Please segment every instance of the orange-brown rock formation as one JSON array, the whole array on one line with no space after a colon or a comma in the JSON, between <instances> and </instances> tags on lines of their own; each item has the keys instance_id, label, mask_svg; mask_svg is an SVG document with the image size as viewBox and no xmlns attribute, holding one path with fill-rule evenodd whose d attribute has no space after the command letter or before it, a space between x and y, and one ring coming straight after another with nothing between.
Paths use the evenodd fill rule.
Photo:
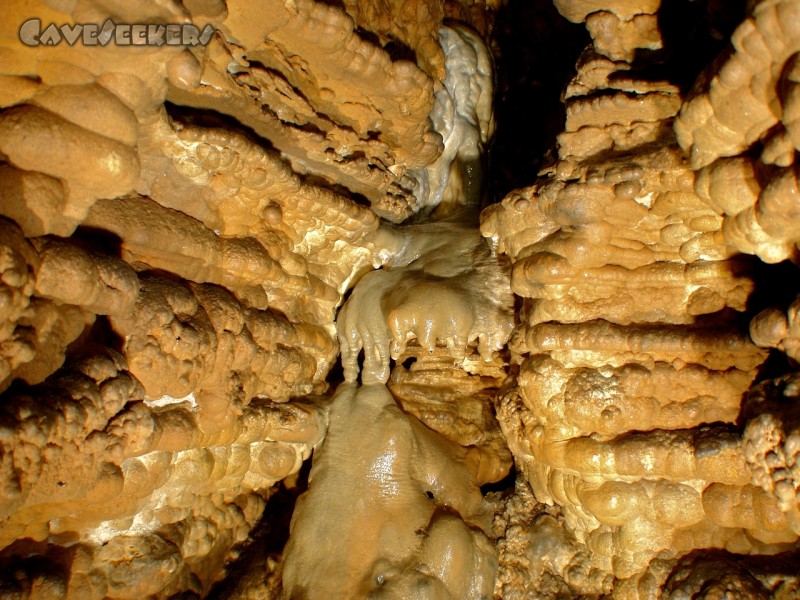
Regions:
<instances>
[{"instance_id":1,"label":"orange-brown rock formation","mask_svg":"<svg viewBox=\"0 0 800 600\"><path fill-rule=\"evenodd\" d=\"M35 6L15 2L4 6L2 42L4 90L0 115L2 166L0 214L14 221L0 222L2 258L1 387L7 390L2 402L3 520L3 593L76 598L166 596L187 592L205 595L230 559L234 545L246 539L279 481L296 472L326 431L324 403L294 400L326 391L325 379L336 357L333 320L343 293L371 264L378 217L339 192L303 180L269 144L237 131L195 124L163 109L168 89L195 89L210 48L60 45L27 47L17 37L19 25L33 13L44 23L135 22L219 23L227 11L198 3L129 6L83 2Z\"/></svg>"},{"instance_id":2,"label":"orange-brown rock formation","mask_svg":"<svg viewBox=\"0 0 800 600\"><path fill-rule=\"evenodd\" d=\"M148 400L140 383L126 370L124 358L110 350L84 358L35 387L9 395L3 405L3 520L0 529L3 547L13 547L17 539L57 556L58 545L68 548L73 561L67 561L55 586L62 590L58 597L79 598L131 597L133 593L161 595L191 589L199 593L208 589L234 543L242 541L260 515L273 483L295 471L324 433L326 417L317 404L280 404L259 400L236 407L235 417L216 421L214 428L201 426L193 397Z\"/></svg>"},{"instance_id":3,"label":"orange-brown rock formation","mask_svg":"<svg viewBox=\"0 0 800 600\"><path fill-rule=\"evenodd\" d=\"M499 250L512 258L512 290L524 299L521 320L509 344L520 370L498 405L498 416L513 453L539 501L559 507L573 542L588 549L590 566L622 579L612 587L616 597L650 597L633 583L655 558L675 560L697 548L716 547L743 554L780 553L798 540L773 491L753 485L746 457L746 442L736 427L741 401L765 356L734 324L736 312L745 311L753 285L748 273L753 267L726 244L722 215L706 202L689 161L685 160L670 124L684 102L676 85L651 79L638 81L630 64L639 50L654 51L662 46L653 26L658 3L556 4L567 18L585 22L595 46L578 62L578 73L566 90L566 130L558 139L558 158L531 188L516 191L482 214L482 231ZM746 179L718 174L726 190L740 190ZM561 584L577 595L587 583L567 579ZM524 582L505 583L511 598ZM591 593L608 592L600 586Z\"/></svg>"},{"instance_id":4,"label":"orange-brown rock formation","mask_svg":"<svg viewBox=\"0 0 800 600\"><path fill-rule=\"evenodd\" d=\"M308 491L300 500L294 515L283 578L284 597L343 598L379 596L402 598L427 595L449 598L478 599L488 597L494 587L497 553L483 532L488 526L488 510L477 483L478 468L464 448L443 438L400 410L388 390L380 384L360 386L347 383L341 385L334 396L327 436L314 461Z\"/></svg>"},{"instance_id":5,"label":"orange-brown rock formation","mask_svg":"<svg viewBox=\"0 0 800 600\"><path fill-rule=\"evenodd\" d=\"M514 61L492 40L496 27L532 42L541 33L507 21L503 0L160 0L9 0L0 7L0 597L28 599L214 598L570 598L794 598L800 594L800 421L798 417L800 326L794 265L797 260L800 39L799 0L669 3L652 0L553 0L557 10L591 38L564 90L537 90L563 99L564 121L541 171L513 175L527 184L481 212L483 157L494 135L492 59ZM74 32L111 22L143 31L192 26L195 37L150 46L118 31L94 47ZM308 491L296 504L286 551L272 500L297 496L306 484L302 464L314 454ZM534 109L513 117L544 125Z\"/></svg>"},{"instance_id":6,"label":"orange-brown rock formation","mask_svg":"<svg viewBox=\"0 0 800 600\"><path fill-rule=\"evenodd\" d=\"M800 49L800 9L796 2L757 2L751 14L732 34L730 47L717 63L706 72L683 107L675 125L680 144L691 156L692 165L698 172L696 187L698 194L725 220L721 232L728 245L745 254L754 254L769 264L795 257L798 238L796 224L798 201L795 149L800 142L795 131L797 120L796 87L797 53Z\"/></svg>"}]
</instances>

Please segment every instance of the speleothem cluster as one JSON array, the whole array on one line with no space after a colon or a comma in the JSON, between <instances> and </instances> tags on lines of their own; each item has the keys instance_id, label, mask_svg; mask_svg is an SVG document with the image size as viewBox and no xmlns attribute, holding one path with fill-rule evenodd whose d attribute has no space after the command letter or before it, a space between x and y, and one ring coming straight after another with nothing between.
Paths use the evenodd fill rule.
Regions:
<instances>
[{"instance_id":1,"label":"speleothem cluster","mask_svg":"<svg viewBox=\"0 0 800 600\"><path fill-rule=\"evenodd\" d=\"M513 61L495 41L498 29L524 37L547 23L504 23L511 0L321 1L172 0L10 0L0 10L0 596L11 598L491 598L797 597L800 526L800 300L796 300L800 205L796 152L800 147L800 1L668 3L657 0L553 0L562 16L589 34L565 87L562 93L563 126L548 157L532 157L526 185L490 204L485 156L496 127L515 127L491 110L521 82L507 81L495 98L493 68ZM140 45L67 43L72 26L118 24L211 26L207 44ZM33 17L64 35L58 45L21 43L19 26ZM291 517L278 504L301 493ZM512 119L544 119L533 110Z\"/></svg>"}]
</instances>

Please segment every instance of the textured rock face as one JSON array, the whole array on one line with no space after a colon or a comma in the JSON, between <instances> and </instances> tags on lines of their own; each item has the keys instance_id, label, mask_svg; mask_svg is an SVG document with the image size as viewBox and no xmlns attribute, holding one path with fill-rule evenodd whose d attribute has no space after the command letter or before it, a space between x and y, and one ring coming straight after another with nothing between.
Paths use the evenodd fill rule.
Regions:
<instances>
[{"instance_id":1,"label":"textured rock face","mask_svg":"<svg viewBox=\"0 0 800 600\"><path fill-rule=\"evenodd\" d=\"M720 201L747 193L750 179L743 168L697 173L700 136L687 161L681 147L689 149L686 119L700 99L684 100L675 84L641 75L644 62L633 57L663 47L653 26L659 3L592 4L555 3L567 18L585 23L594 44L579 60L575 77L565 90L566 130L558 137L557 158L532 187L516 191L482 213L482 233L512 260L512 291L526 300L509 346L519 370L498 404L498 417L511 449L537 500L558 508L560 524L542 518L524 523L532 537L547 522L586 552L588 568L611 574L620 580L611 586L616 597L652 597L654 588L684 585L664 582L677 559L697 548L720 548L742 554L780 553L798 541L791 520L796 501L790 477L789 432L777 431L766 414L749 423L745 437L737 428L742 400L766 355L741 333L741 317L754 286L749 273L755 265L740 258L726 233L725 218L704 190L719 185ZM792 348L787 318L771 311L752 323L760 345ZM556 594L546 581L509 576L501 555L501 578L505 597ZM609 593L608 580L576 577L563 569L558 576L561 593ZM785 460L769 459L774 468L753 471L749 465L764 465L769 449L749 442L767 438ZM647 575L658 583L648 591L641 576L656 559L664 562L663 573ZM709 583L698 561L698 585ZM780 501L775 486L788 490Z\"/></svg>"},{"instance_id":2,"label":"textured rock face","mask_svg":"<svg viewBox=\"0 0 800 600\"><path fill-rule=\"evenodd\" d=\"M429 130L427 118L432 106L435 80L408 60L393 61L388 52L360 38L350 17L333 6L306 0L290 3L275 0L256 7L247 2L227 2L227 15L216 38L210 43L199 86L191 90L171 89L169 99L181 105L213 109L232 116L282 151L299 172L321 176L368 198L378 214L398 222L414 212L414 181L404 176L407 169L425 167L442 152L439 137ZM436 35L437 23L427 21L418 41L424 44Z\"/></svg>"},{"instance_id":3,"label":"textured rock face","mask_svg":"<svg viewBox=\"0 0 800 600\"><path fill-rule=\"evenodd\" d=\"M681 110L675 127L681 146L690 153L692 165L697 171L696 190L724 220L722 233L729 246L744 254L752 254L769 263L795 258L798 235L796 224L798 198L795 150L800 140L796 132L797 116L797 53L800 49L800 7L794 2L758 2L751 14L733 33L730 48L719 64L709 69Z\"/></svg>"},{"instance_id":4,"label":"textured rock face","mask_svg":"<svg viewBox=\"0 0 800 600\"><path fill-rule=\"evenodd\" d=\"M484 499L478 486L503 479L510 466L510 457L485 411L486 399L469 397L487 387L478 377L484 373L497 375L497 352L503 348L513 327L512 297L505 268L485 243L476 227L480 182L480 148L488 137L491 121L488 57L477 37L463 30L440 29L446 60L445 89L438 98L431 121L446 124L445 152L424 175L430 198L438 198L431 223L383 230L388 256L383 269L363 275L337 317L337 329L345 380L334 396L326 438L314 459L307 492L299 498L285 554L282 597L335 598L371 597L390 598L425 597L487 599L494 589L497 553L488 536L492 505ZM429 359L405 358L410 343ZM459 386L449 391L438 381L449 375ZM437 346L446 348L442 362L433 363ZM347 550L344 557L334 551L341 544ZM410 371L399 366L411 359ZM477 437L470 427L487 432ZM393 386L385 388L391 374Z\"/></svg>"},{"instance_id":5,"label":"textured rock face","mask_svg":"<svg viewBox=\"0 0 800 600\"><path fill-rule=\"evenodd\" d=\"M788 522L788 526L797 534L800 529L800 510L797 505L800 486L798 454L800 450L800 433L797 415L797 374L791 374L773 381L767 381L753 388L749 394L745 406L745 414L748 418L744 434L745 442L745 456L752 471L752 482L770 495L777 498L778 506Z\"/></svg>"},{"instance_id":6,"label":"textured rock face","mask_svg":"<svg viewBox=\"0 0 800 600\"><path fill-rule=\"evenodd\" d=\"M489 57L477 37L464 31L486 80L466 101L448 95L438 32L442 17L401 39L413 45L405 59L360 37L350 16L338 9L316 3L263 5L259 16L245 3L79 3L8 4L3 7L3 87L0 137L2 200L2 315L2 403L3 545L4 594L79 598L205 596L232 555L231 547L247 538L279 481L295 473L326 432L325 380L338 355L333 318L345 292L368 270L387 261L398 237L379 224L378 214L396 221L441 202L439 178L472 184L464 163L477 167L478 151L492 132L488 121L470 143L462 143L465 130L454 118L485 112L491 98ZM24 46L17 37L19 24L34 15L46 25L96 22L209 24L217 31L207 45L130 48L113 43L98 49L78 44ZM468 417L439 427L457 433L452 446L467 456L480 483L502 477L511 462L484 393ZM446 516L430 517L430 539L424 551L456 597L461 595L463 569L454 575L442 561L453 533L475 539L475 558L488 568L475 590L492 591L494 550L485 536ZM510 328L510 292L504 292L500 333L492 320L475 326L486 349L502 347ZM496 278L487 254L470 278L465 274L458 290L481 284L488 295ZM429 118L436 93L442 100L439 120L453 140L443 143ZM494 379L475 388L497 386L503 365L494 364ZM473 228L467 250L485 246ZM423 191L417 179L431 167L431 181ZM352 200L352 194L366 197L374 211ZM218 117L231 116L242 125L233 128Z\"/></svg>"},{"instance_id":7,"label":"textured rock face","mask_svg":"<svg viewBox=\"0 0 800 600\"><path fill-rule=\"evenodd\" d=\"M794 266L781 265L779 287L769 264L797 260L797 100L800 6L797 1L661 3L655 0L553 1L566 20L584 25L590 38L563 93L564 124L542 171L514 176L529 183L481 212L485 152L494 134L492 50L503 61L492 34L506 7L499 0L329 1L164 0L156 3L109 0L9 1L0 8L0 594L9 598L364 598L797 597L800 525L799 304ZM203 43L146 45L68 43L76 24L193 25ZM285 551L274 501L304 487L302 464L314 454L307 492L297 502ZM39 45L22 44L18 29L28 18L40 19ZM536 37L516 23L499 23L516 37Z\"/></svg>"},{"instance_id":8,"label":"textured rock face","mask_svg":"<svg viewBox=\"0 0 800 600\"><path fill-rule=\"evenodd\" d=\"M44 25L95 22L221 24L228 10L210 3L117 4L84 2L40 4L8 3L3 6L3 89L0 142L3 162L1 213L10 220L0 223L2 270L0 387L6 391L2 402L2 496L3 596L89 598L169 597L182 592L205 596L231 556L231 547L247 538L279 481L298 471L326 430L325 403L313 398L327 390L325 379L337 355L333 318L342 294L372 261L371 238L379 227L377 215L336 191L305 182L278 153L240 131L199 124L165 112L166 94L197 89L215 47L89 47L82 44L28 47L19 42L16 31L25 19L38 16Z\"/></svg>"},{"instance_id":9,"label":"textured rock face","mask_svg":"<svg viewBox=\"0 0 800 600\"><path fill-rule=\"evenodd\" d=\"M110 351L83 359L25 393L8 394L3 407L3 457L4 505L2 546L13 548L14 540L26 540L39 546L47 556L57 557L63 544L75 558L63 564L58 585L64 590L59 597L133 597L138 594L163 595L189 589L199 593L207 590L230 547L245 538L262 511L274 483L296 470L325 431L325 417L319 406L309 403L278 404L257 400L239 408L234 418L219 415L213 428L203 426L203 414L193 410L194 398L177 400L169 397L149 402L141 385L126 369L122 357Z\"/></svg>"}]
</instances>

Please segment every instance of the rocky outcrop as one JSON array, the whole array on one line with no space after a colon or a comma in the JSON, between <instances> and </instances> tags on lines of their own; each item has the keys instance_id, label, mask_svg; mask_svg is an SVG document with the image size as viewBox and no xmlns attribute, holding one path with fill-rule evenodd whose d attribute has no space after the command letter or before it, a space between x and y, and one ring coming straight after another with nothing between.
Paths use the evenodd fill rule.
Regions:
<instances>
[{"instance_id":1,"label":"rocky outcrop","mask_svg":"<svg viewBox=\"0 0 800 600\"><path fill-rule=\"evenodd\" d=\"M46 559L63 545L72 557L50 584L64 598L127 598L139 595L163 595L189 589L201 594L209 589L234 544L243 541L259 517L274 483L297 470L324 433L326 418L320 404L276 404L262 399L233 407L236 414L214 420L215 427L201 426L193 396L148 400L141 384L127 370L123 357L106 350L76 361L38 386L5 395L2 432L3 515L0 530L3 547L13 550L17 539L38 546ZM36 579L45 577L32 562L28 585L36 589ZM1 584L11 591L15 583L6 576Z\"/></svg>"},{"instance_id":2,"label":"rocky outcrop","mask_svg":"<svg viewBox=\"0 0 800 600\"><path fill-rule=\"evenodd\" d=\"M2 422L2 594L75 598L167 597L184 592L204 596L258 521L278 482L297 472L324 435L327 421L321 395L337 353L334 312L351 282L372 266L379 217L330 184L308 182L267 142L243 130L196 124L181 110L165 111L166 95L197 88L213 47L89 47L83 44L29 47L19 42L16 28L34 11L43 23L114 22L220 23L232 11L210 2L160 5L80 2L34 6L10 4L2 8L3 93L0 99L0 214L12 220L0 222L0 378Z\"/></svg>"},{"instance_id":3,"label":"rocky outcrop","mask_svg":"<svg viewBox=\"0 0 800 600\"><path fill-rule=\"evenodd\" d=\"M590 567L622 579L613 586L615 597L644 597L634 583L655 559L674 561L698 548L721 548L743 554L780 553L797 539L774 494L752 484L744 440L736 428L741 402L765 356L742 332L736 313L745 311L754 285L748 273L753 268L727 245L722 216L705 201L691 163L682 156L682 124L671 127L674 117L691 109L673 84L639 76L643 62L633 58L662 47L655 25L658 4L555 3L567 18L585 22L594 44L578 61L578 72L565 91L566 129L558 138L557 158L531 187L514 192L482 214L482 233L512 260L512 291L525 299L510 347L519 372L498 403L498 416L516 460L539 501L558 507L574 544L587 549ZM531 584L519 579L504 584L511 597ZM574 594L590 584L586 579L564 582ZM719 176L730 189L740 189L742 178ZM592 593L608 592L599 586Z\"/></svg>"},{"instance_id":4,"label":"rocky outcrop","mask_svg":"<svg viewBox=\"0 0 800 600\"><path fill-rule=\"evenodd\" d=\"M255 15L251 4L235 1L227 2L227 15L209 49L199 86L191 90L171 89L170 100L182 105L210 109L235 117L288 156L297 171L321 176L368 198L378 214L398 223L414 212L414 180L404 175L407 170L427 166L442 152L438 136L429 129L428 115L432 107L435 80L407 59L394 61L387 51L359 37L352 19L345 12L325 4L304 0L287 5L282 2L266 2ZM435 37L435 28L418 41L424 45Z\"/></svg>"},{"instance_id":5,"label":"rocky outcrop","mask_svg":"<svg viewBox=\"0 0 800 600\"><path fill-rule=\"evenodd\" d=\"M482 213L484 154L494 133L492 56L515 60L491 41L496 21L509 16L500 0L181 1L49 0L0 7L0 280L0 595L16 598L403 597L483 598L797 596L800 519L797 410L798 306L763 283L792 268L764 266L797 258L797 163L798 2L771 0L741 6L644 0L554 0L564 18L585 25L591 39L563 93L565 123L540 173ZM202 38L158 45L70 42L75 26L112 23L195 28ZM309 491L298 500L287 550L270 513L273 498L298 495L313 451ZM34 17L58 44L23 44L19 26ZM732 43L712 64L697 36L725 40ZM253 538L262 548L230 571L230 564ZM512 36L535 37L516 23L503 23ZM228 572L238 585L214 589Z\"/></svg>"}]
</instances>

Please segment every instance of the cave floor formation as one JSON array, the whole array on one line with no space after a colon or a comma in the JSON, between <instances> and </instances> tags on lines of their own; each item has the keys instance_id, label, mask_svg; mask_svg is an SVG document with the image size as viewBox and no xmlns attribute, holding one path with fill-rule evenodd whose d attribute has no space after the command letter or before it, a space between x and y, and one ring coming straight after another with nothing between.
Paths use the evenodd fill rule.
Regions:
<instances>
[{"instance_id":1,"label":"cave floor formation","mask_svg":"<svg viewBox=\"0 0 800 600\"><path fill-rule=\"evenodd\" d=\"M0 597L20 600L434 598L446 600L800 598L800 184L800 0L417 0L402 2L371 0L9 0L0 11Z\"/></svg>"}]
</instances>

